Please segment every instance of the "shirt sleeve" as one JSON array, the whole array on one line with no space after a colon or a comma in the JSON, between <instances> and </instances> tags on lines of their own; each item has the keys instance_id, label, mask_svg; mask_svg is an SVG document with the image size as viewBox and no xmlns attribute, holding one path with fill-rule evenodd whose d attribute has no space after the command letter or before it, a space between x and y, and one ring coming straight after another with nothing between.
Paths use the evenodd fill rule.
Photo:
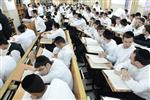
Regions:
<instances>
[{"instance_id":1,"label":"shirt sleeve","mask_svg":"<svg viewBox=\"0 0 150 100\"><path fill-rule=\"evenodd\" d=\"M19 61L21 57L20 52L16 50L11 51L11 54L10 54L14 59L16 62L20 62Z\"/></svg>"},{"instance_id":2,"label":"shirt sleeve","mask_svg":"<svg viewBox=\"0 0 150 100\"><path fill-rule=\"evenodd\" d=\"M143 79L139 81L137 81L131 78L130 80L126 81L125 82L128 87L135 93L140 93L146 91L148 89L148 85L149 85L148 79Z\"/></svg>"}]
</instances>

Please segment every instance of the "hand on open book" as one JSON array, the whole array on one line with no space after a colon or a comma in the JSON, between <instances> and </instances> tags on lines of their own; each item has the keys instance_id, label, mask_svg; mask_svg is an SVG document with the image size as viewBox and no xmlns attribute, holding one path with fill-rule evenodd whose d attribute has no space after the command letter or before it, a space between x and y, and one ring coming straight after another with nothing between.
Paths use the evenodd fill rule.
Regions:
<instances>
[{"instance_id":1,"label":"hand on open book","mask_svg":"<svg viewBox=\"0 0 150 100\"><path fill-rule=\"evenodd\" d=\"M36 58L34 53L35 52L31 51L28 56L28 58L32 61L30 62L34 62Z\"/></svg>"},{"instance_id":2,"label":"hand on open book","mask_svg":"<svg viewBox=\"0 0 150 100\"><path fill-rule=\"evenodd\" d=\"M99 57L104 58L106 58L107 54L108 53L106 53L102 51L101 53L100 51L99 55L98 53Z\"/></svg>"},{"instance_id":3,"label":"hand on open book","mask_svg":"<svg viewBox=\"0 0 150 100\"><path fill-rule=\"evenodd\" d=\"M126 81L130 80L131 77L130 76L127 69L121 69L121 76L122 80Z\"/></svg>"}]
</instances>

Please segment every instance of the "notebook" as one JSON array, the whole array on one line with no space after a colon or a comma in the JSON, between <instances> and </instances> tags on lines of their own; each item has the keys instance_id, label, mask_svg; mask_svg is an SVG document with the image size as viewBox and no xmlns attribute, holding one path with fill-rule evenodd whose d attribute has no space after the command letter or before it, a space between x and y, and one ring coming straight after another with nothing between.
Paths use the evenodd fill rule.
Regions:
<instances>
[{"instance_id":1,"label":"notebook","mask_svg":"<svg viewBox=\"0 0 150 100\"><path fill-rule=\"evenodd\" d=\"M115 91L119 91L124 92L131 91L131 90L124 82L121 78L121 77L115 74L114 71L115 70L103 70L104 75L105 74L109 81L112 86L113 90Z\"/></svg>"},{"instance_id":2,"label":"notebook","mask_svg":"<svg viewBox=\"0 0 150 100\"><path fill-rule=\"evenodd\" d=\"M91 38L86 37L82 37L82 39L81 39L83 44L95 46L95 45L98 46L99 44L97 41Z\"/></svg>"},{"instance_id":3,"label":"notebook","mask_svg":"<svg viewBox=\"0 0 150 100\"><path fill-rule=\"evenodd\" d=\"M106 59L104 58L100 58L98 55L86 54L89 56L89 60L90 58L92 62L95 63L103 63L101 64L105 63L109 63L110 62Z\"/></svg>"},{"instance_id":4,"label":"notebook","mask_svg":"<svg viewBox=\"0 0 150 100\"><path fill-rule=\"evenodd\" d=\"M94 46L88 45L86 46L87 52L92 53L100 53L101 51L105 52L104 51L100 46Z\"/></svg>"}]
</instances>

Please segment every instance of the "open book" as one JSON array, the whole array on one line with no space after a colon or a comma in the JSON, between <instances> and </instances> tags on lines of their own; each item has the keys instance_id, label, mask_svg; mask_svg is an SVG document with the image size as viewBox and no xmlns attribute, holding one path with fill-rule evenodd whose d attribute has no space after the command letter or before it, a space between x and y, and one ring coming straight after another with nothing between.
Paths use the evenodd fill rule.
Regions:
<instances>
[{"instance_id":1,"label":"open book","mask_svg":"<svg viewBox=\"0 0 150 100\"><path fill-rule=\"evenodd\" d=\"M105 51L101 48L103 47L98 46L94 46L88 45L86 47L87 52L90 53L100 53L101 51Z\"/></svg>"},{"instance_id":2,"label":"open book","mask_svg":"<svg viewBox=\"0 0 150 100\"><path fill-rule=\"evenodd\" d=\"M117 92L121 91L119 92L128 92L132 90L124 83L124 82L121 78L121 77L114 73L114 70L103 70L103 72L107 79L106 79L108 82L110 86L113 91Z\"/></svg>"},{"instance_id":3,"label":"open book","mask_svg":"<svg viewBox=\"0 0 150 100\"><path fill-rule=\"evenodd\" d=\"M94 69L111 69L112 65L106 60L108 59L103 58L99 58L98 55L86 54L86 57L91 68Z\"/></svg>"},{"instance_id":4,"label":"open book","mask_svg":"<svg viewBox=\"0 0 150 100\"><path fill-rule=\"evenodd\" d=\"M98 46L99 44L97 41L91 38L86 37L82 37L82 39L81 39L83 44L95 46Z\"/></svg>"},{"instance_id":5,"label":"open book","mask_svg":"<svg viewBox=\"0 0 150 100\"><path fill-rule=\"evenodd\" d=\"M53 41L51 40L53 39L41 38L40 41L41 44L52 44Z\"/></svg>"},{"instance_id":6,"label":"open book","mask_svg":"<svg viewBox=\"0 0 150 100\"><path fill-rule=\"evenodd\" d=\"M87 54L89 56L89 60L90 58L92 62L95 63L109 63L107 59L103 58L101 58L97 55Z\"/></svg>"}]
</instances>

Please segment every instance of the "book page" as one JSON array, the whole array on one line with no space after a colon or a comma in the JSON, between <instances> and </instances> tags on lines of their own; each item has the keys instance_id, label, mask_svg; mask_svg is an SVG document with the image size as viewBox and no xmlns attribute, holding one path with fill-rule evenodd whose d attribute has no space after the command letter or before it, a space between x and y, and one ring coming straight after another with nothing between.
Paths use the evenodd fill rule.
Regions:
<instances>
[{"instance_id":1,"label":"book page","mask_svg":"<svg viewBox=\"0 0 150 100\"><path fill-rule=\"evenodd\" d=\"M51 39L41 38L40 43L43 44L52 44L52 40Z\"/></svg>"},{"instance_id":2,"label":"book page","mask_svg":"<svg viewBox=\"0 0 150 100\"><path fill-rule=\"evenodd\" d=\"M94 53L100 53L101 51L105 51L99 46L88 46L90 45L86 46L87 52Z\"/></svg>"},{"instance_id":3,"label":"book page","mask_svg":"<svg viewBox=\"0 0 150 100\"><path fill-rule=\"evenodd\" d=\"M100 44L95 40L91 38L83 37L82 37L82 42L87 45L98 46Z\"/></svg>"},{"instance_id":4,"label":"book page","mask_svg":"<svg viewBox=\"0 0 150 100\"><path fill-rule=\"evenodd\" d=\"M103 70L103 71L106 75L110 81L115 90L119 90L117 91L121 90L125 91L123 90L128 91L130 90L121 78L121 77L115 74L114 71L115 70Z\"/></svg>"},{"instance_id":5,"label":"book page","mask_svg":"<svg viewBox=\"0 0 150 100\"><path fill-rule=\"evenodd\" d=\"M101 58L97 55L92 55L90 54L88 55L92 62L95 63L109 63L107 59L103 58Z\"/></svg>"}]
</instances>

